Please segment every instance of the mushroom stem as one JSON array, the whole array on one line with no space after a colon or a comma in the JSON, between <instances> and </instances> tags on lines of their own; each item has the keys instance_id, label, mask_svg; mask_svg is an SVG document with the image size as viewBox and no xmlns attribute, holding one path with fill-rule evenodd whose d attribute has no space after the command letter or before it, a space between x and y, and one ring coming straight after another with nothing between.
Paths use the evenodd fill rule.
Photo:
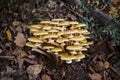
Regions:
<instances>
[{"instance_id":1,"label":"mushroom stem","mask_svg":"<svg viewBox=\"0 0 120 80\"><path fill-rule=\"evenodd\" d=\"M69 52L72 54L76 54L78 53L74 50L74 51Z\"/></svg>"},{"instance_id":2,"label":"mushroom stem","mask_svg":"<svg viewBox=\"0 0 120 80\"><path fill-rule=\"evenodd\" d=\"M54 43L54 41L51 37L48 41L48 43Z\"/></svg>"},{"instance_id":3,"label":"mushroom stem","mask_svg":"<svg viewBox=\"0 0 120 80\"><path fill-rule=\"evenodd\" d=\"M77 41L75 41L74 45L78 45L81 44Z\"/></svg>"},{"instance_id":4,"label":"mushroom stem","mask_svg":"<svg viewBox=\"0 0 120 80\"><path fill-rule=\"evenodd\" d=\"M69 38L73 38L74 37L73 34L71 34L67 37Z\"/></svg>"},{"instance_id":5,"label":"mushroom stem","mask_svg":"<svg viewBox=\"0 0 120 80\"><path fill-rule=\"evenodd\" d=\"M72 62L72 60L66 60L67 65L68 64L71 64Z\"/></svg>"}]
</instances>

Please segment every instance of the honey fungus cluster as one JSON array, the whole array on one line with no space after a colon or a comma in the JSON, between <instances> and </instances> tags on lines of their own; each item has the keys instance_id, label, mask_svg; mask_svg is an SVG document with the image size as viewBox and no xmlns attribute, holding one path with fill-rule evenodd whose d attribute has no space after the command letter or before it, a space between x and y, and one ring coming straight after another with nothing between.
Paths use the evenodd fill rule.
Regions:
<instances>
[{"instance_id":1,"label":"honey fungus cluster","mask_svg":"<svg viewBox=\"0 0 120 80\"><path fill-rule=\"evenodd\" d=\"M33 50L37 48L39 49L39 48L43 50L49 54L49 53L54 54L59 57L61 58L59 59L66 61L66 63L72 63L72 61L76 61L77 62L84 58L86 56L82 53L85 51L87 51L87 47L92 44L93 44L92 42L88 42L90 32L88 30L84 30L83 27L86 26L86 25L82 23L78 23L77 21L66 21L63 19L53 19L50 21L42 21L38 24L34 25L31 25L28 27L30 31L33 35L33 37L28 38L29 43L28 41L26 44L26 46L32 47L32 51Z\"/></svg>"}]
</instances>

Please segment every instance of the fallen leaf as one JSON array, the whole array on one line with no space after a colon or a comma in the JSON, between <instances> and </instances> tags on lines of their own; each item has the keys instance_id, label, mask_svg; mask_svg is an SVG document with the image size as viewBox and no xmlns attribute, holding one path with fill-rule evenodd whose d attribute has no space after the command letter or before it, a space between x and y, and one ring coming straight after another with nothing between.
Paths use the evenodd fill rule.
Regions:
<instances>
[{"instance_id":1,"label":"fallen leaf","mask_svg":"<svg viewBox=\"0 0 120 80\"><path fill-rule=\"evenodd\" d=\"M42 80L53 80L50 78L51 77L46 74L42 75Z\"/></svg>"},{"instance_id":2,"label":"fallen leaf","mask_svg":"<svg viewBox=\"0 0 120 80\"><path fill-rule=\"evenodd\" d=\"M12 40L12 35L10 30L8 29L6 32L8 40Z\"/></svg>"},{"instance_id":3,"label":"fallen leaf","mask_svg":"<svg viewBox=\"0 0 120 80\"><path fill-rule=\"evenodd\" d=\"M91 79L92 80L101 80L102 76L101 74L95 73L93 74L89 74L89 75Z\"/></svg>"},{"instance_id":4,"label":"fallen leaf","mask_svg":"<svg viewBox=\"0 0 120 80\"><path fill-rule=\"evenodd\" d=\"M108 61L105 61L104 64L104 68L107 68L105 69L109 68L110 64Z\"/></svg>"},{"instance_id":5,"label":"fallen leaf","mask_svg":"<svg viewBox=\"0 0 120 80\"><path fill-rule=\"evenodd\" d=\"M17 57L19 58L22 58L28 55L24 52L19 54L18 55Z\"/></svg>"},{"instance_id":6,"label":"fallen leaf","mask_svg":"<svg viewBox=\"0 0 120 80\"><path fill-rule=\"evenodd\" d=\"M18 33L14 42L14 44L15 42L17 46L21 47L25 46L26 42L26 40L23 34L22 33Z\"/></svg>"},{"instance_id":7,"label":"fallen leaf","mask_svg":"<svg viewBox=\"0 0 120 80\"><path fill-rule=\"evenodd\" d=\"M13 25L16 26L18 26L22 23L19 21L13 21Z\"/></svg>"},{"instance_id":8,"label":"fallen leaf","mask_svg":"<svg viewBox=\"0 0 120 80\"><path fill-rule=\"evenodd\" d=\"M34 77L37 77L38 75L41 71L43 67L43 65L37 64L35 65L31 65L27 67L27 72Z\"/></svg>"}]
</instances>

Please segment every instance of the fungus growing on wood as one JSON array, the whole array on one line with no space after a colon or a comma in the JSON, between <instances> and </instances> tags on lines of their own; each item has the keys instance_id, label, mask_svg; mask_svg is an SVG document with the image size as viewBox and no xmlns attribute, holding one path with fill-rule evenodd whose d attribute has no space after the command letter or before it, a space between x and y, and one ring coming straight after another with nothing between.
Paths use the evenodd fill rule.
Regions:
<instances>
[{"instance_id":1,"label":"fungus growing on wood","mask_svg":"<svg viewBox=\"0 0 120 80\"><path fill-rule=\"evenodd\" d=\"M26 46L32 47L33 50L40 52L39 49L39 48L45 52L50 53L50 54L58 56L60 59L61 60L62 60L69 64L73 62L73 61L77 61L78 62L85 57L84 53L86 52L84 51L87 51L88 46L94 43L87 40L89 39L90 41L90 35L89 37L90 32L88 30L82 29L87 24L79 23L76 21L67 21L63 19L53 19L50 21L42 21L38 24L29 26L30 31L33 35L32 37L28 38L29 43L28 41L26 44Z\"/></svg>"}]
</instances>

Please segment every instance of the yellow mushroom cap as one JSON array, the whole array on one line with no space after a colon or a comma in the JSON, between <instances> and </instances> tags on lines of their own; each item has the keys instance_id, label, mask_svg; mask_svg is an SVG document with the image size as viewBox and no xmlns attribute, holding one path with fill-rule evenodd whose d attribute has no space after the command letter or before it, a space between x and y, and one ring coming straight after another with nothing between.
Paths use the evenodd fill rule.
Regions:
<instances>
[{"instance_id":1,"label":"yellow mushroom cap","mask_svg":"<svg viewBox=\"0 0 120 80\"><path fill-rule=\"evenodd\" d=\"M87 48L83 47L81 47L83 48L79 50L83 51L87 51Z\"/></svg>"},{"instance_id":2,"label":"yellow mushroom cap","mask_svg":"<svg viewBox=\"0 0 120 80\"><path fill-rule=\"evenodd\" d=\"M52 33L57 32L59 31L54 29L52 30L48 30L49 33Z\"/></svg>"},{"instance_id":3,"label":"yellow mushroom cap","mask_svg":"<svg viewBox=\"0 0 120 80\"><path fill-rule=\"evenodd\" d=\"M52 21L64 21L64 19L52 19Z\"/></svg>"},{"instance_id":4,"label":"yellow mushroom cap","mask_svg":"<svg viewBox=\"0 0 120 80\"><path fill-rule=\"evenodd\" d=\"M42 28L42 25L38 24L34 24L36 25L31 25L28 27L29 29L33 28L37 28L38 29Z\"/></svg>"},{"instance_id":5,"label":"yellow mushroom cap","mask_svg":"<svg viewBox=\"0 0 120 80\"><path fill-rule=\"evenodd\" d=\"M60 23L56 22L52 22L49 24L54 25L58 25Z\"/></svg>"},{"instance_id":6,"label":"yellow mushroom cap","mask_svg":"<svg viewBox=\"0 0 120 80\"><path fill-rule=\"evenodd\" d=\"M91 33L89 32L85 32L84 35L89 35Z\"/></svg>"},{"instance_id":7,"label":"yellow mushroom cap","mask_svg":"<svg viewBox=\"0 0 120 80\"><path fill-rule=\"evenodd\" d=\"M65 32L58 32L57 35L60 36L65 34Z\"/></svg>"},{"instance_id":8,"label":"yellow mushroom cap","mask_svg":"<svg viewBox=\"0 0 120 80\"><path fill-rule=\"evenodd\" d=\"M86 24L81 24L83 23L72 26L72 29L79 28L86 26Z\"/></svg>"},{"instance_id":9,"label":"yellow mushroom cap","mask_svg":"<svg viewBox=\"0 0 120 80\"><path fill-rule=\"evenodd\" d=\"M70 34L77 33L79 31L76 29L72 29L74 30L69 30L64 33L66 34Z\"/></svg>"},{"instance_id":10,"label":"yellow mushroom cap","mask_svg":"<svg viewBox=\"0 0 120 80\"><path fill-rule=\"evenodd\" d=\"M68 22L65 21L60 23L59 22L58 26L62 26L66 27L70 25Z\"/></svg>"},{"instance_id":11,"label":"yellow mushroom cap","mask_svg":"<svg viewBox=\"0 0 120 80\"><path fill-rule=\"evenodd\" d=\"M44 46L43 45L43 49L51 49L55 47L53 46L48 46L50 45L46 46L48 45Z\"/></svg>"},{"instance_id":12,"label":"yellow mushroom cap","mask_svg":"<svg viewBox=\"0 0 120 80\"><path fill-rule=\"evenodd\" d=\"M32 34L37 36L38 35L44 35L49 33L46 31L36 31L38 32L35 32Z\"/></svg>"},{"instance_id":13,"label":"yellow mushroom cap","mask_svg":"<svg viewBox=\"0 0 120 80\"><path fill-rule=\"evenodd\" d=\"M48 38L57 38L59 36L55 34L48 34L42 37L45 39Z\"/></svg>"},{"instance_id":14,"label":"yellow mushroom cap","mask_svg":"<svg viewBox=\"0 0 120 80\"><path fill-rule=\"evenodd\" d=\"M27 39L32 42L37 42L42 43L43 42L42 39L41 39L37 37L32 37Z\"/></svg>"},{"instance_id":15,"label":"yellow mushroom cap","mask_svg":"<svg viewBox=\"0 0 120 80\"><path fill-rule=\"evenodd\" d=\"M75 54L76 59L81 59L85 58L85 55L81 53L76 55Z\"/></svg>"},{"instance_id":16,"label":"yellow mushroom cap","mask_svg":"<svg viewBox=\"0 0 120 80\"><path fill-rule=\"evenodd\" d=\"M50 24L52 22L50 21L42 21L39 23L44 24Z\"/></svg>"},{"instance_id":17,"label":"yellow mushroom cap","mask_svg":"<svg viewBox=\"0 0 120 80\"><path fill-rule=\"evenodd\" d=\"M74 25L79 24L77 21L70 21L69 24Z\"/></svg>"},{"instance_id":18,"label":"yellow mushroom cap","mask_svg":"<svg viewBox=\"0 0 120 80\"><path fill-rule=\"evenodd\" d=\"M61 60L74 60L76 57L73 55L64 55L66 54L60 56Z\"/></svg>"},{"instance_id":19,"label":"yellow mushroom cap","mask_svg":"<svg viewBox=\"0 0 120 80\"><path fill-rule=\"evenodd\" d=\"M35 43L29 42L27 42L26 45L27 46L31 47L35 47Z\"/></svg>"},{"instance_id":20,"label":"yellow mushroom cap","mask_svg":"<svg viewBox=\"0 0 120 80\"><path fill-rule=\"evenodd\" d=\"M54 52L58 52L63 50L60 48L52 48L51 51Z\"/></svg>"},{"instance_id":21,"label":"yellow mushroom cap","mask_svg":"<svg viewBox=\"0 0 120 80\"><path fill-rule=\"evenodd\" d=\"M62 43L66 41L70 41L69 40L68 38L59 38L56 40L58 43Z\"/></svg>"},{"instance_id":22,"label":"yellow mushroom cap","mask_svg":"<svg viewBox=\"0 0 120 80\"><path fill-rule=\"evenodd\" d=\"M83 36L75 36L72 38L69 39L75 41L80 41L85 39L85 37Z\"/></svg>"},{"instance_id":23,"label":"yellow mushroom cap","mask_svg":"<svg viewBox=\"0 0 120 80\"><path fill-rule=\"evenodd\" d=\"M80 44L84 46L93 44L93 42L84 42Z\"/></svg>"},{"instance_id":24,"label":"yellow mushroom cap","mask_svg":"<svg viewBox=\"0 0 120 80\"><path fill-rule=\"evenodd\" d=\"M72 50L78 50L82 49L82 46L78 45L74 45L72 46L67 46L67 48L65 49Z\"/></svg>"},{"instance_id":25,"label":"yellow mushroom cap","mask_svg":"<svg viewBox=\"0 0 120 80\"><path fill-rule=\"evenodd\" d=\"M52 29L63 31L64 29L60 27L52 27Z\"/></svg>"},{"instance_id":26,"label":"yellow mushroom cap","mask_svg":"<svg viewBox=\"0 0 120 80\"><path fill-rule=\"evenodd\" d=\"M48 25L46 25L41 28L44 30L50 30L52 27Z\"/></svg>"}]
</instances>

